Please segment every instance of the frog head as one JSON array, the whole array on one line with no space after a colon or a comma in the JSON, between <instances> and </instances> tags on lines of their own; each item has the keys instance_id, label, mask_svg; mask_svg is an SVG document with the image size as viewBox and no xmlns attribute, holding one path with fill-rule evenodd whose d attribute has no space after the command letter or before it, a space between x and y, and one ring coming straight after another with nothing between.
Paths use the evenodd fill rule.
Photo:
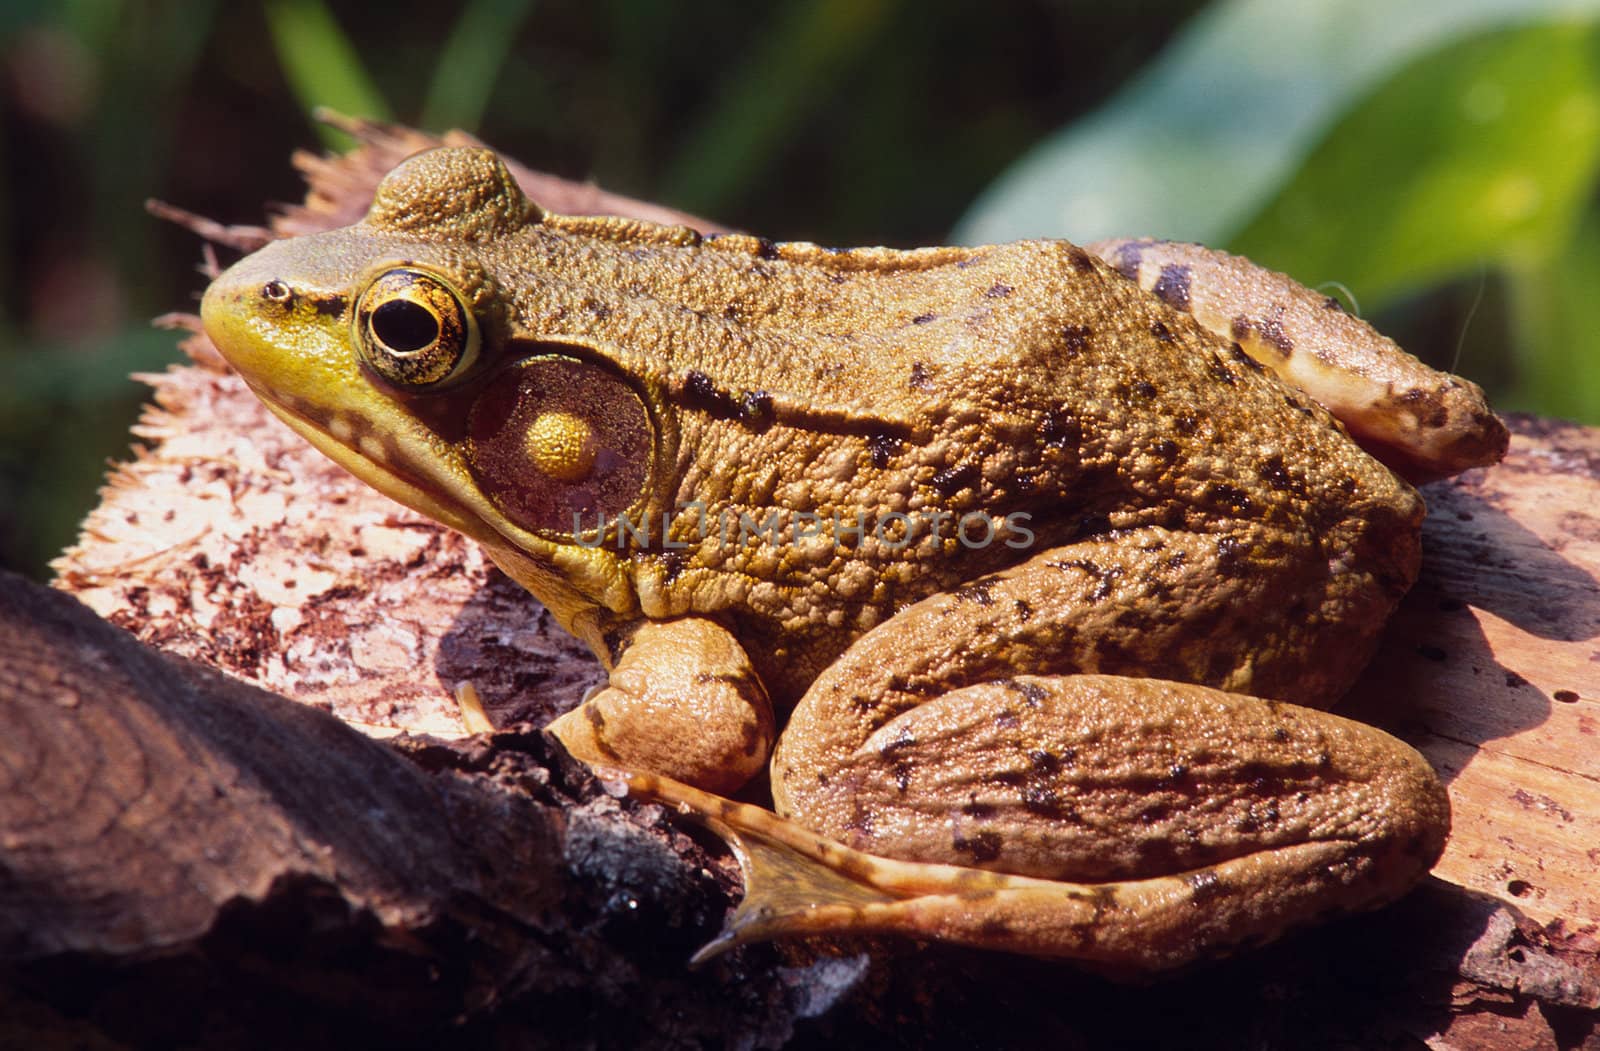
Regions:
<instances>
[{"instance_id":1,"label":"frog head","mask_svg":"<svg viewBox=\"0 0 1600 1051\"><path fill-rule=\"evenodd\" d=\"M604 339L540 338L512 303L540 280L536 234L544 212L527 200L499 158L485 149L441 148L411 157L382 180L366 218L347 228L273 242L237 263L210 284L200 308L206 330L219 350L270 409L332 459L391 497L482 542L497 562L568 624L595 607L624 612L633 600L622 559L605 535L624 514L636 519L652 503L663 439L649 385L625 375L605 352Z\"/></svg>"}]
</instances>

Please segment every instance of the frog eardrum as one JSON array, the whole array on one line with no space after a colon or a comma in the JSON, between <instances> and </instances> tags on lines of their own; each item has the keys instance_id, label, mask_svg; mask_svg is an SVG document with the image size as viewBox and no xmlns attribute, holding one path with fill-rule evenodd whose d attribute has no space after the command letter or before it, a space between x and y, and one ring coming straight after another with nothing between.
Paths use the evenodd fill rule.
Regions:
<instances>
[{"instance_id":1,"label":"frog eardrum","mask_svg":"<svg viewBox=\"0 0 1600 1051\"><path fill-rule=\"evenodd\" d=\"M466 457L474 478L498 509L523 529L566 536L579 532L581 526L622 516L633 509L647 490L655 431L644 402L632 386L603 367L565 356L551 355L527 358L508 366L472 405L469 415Z\"/></svg>"},{"instance_id":2,"label":"frog eardrum","mask_svg":"<svg viewBox=\"0 0 1600 1051\"><path fill-rule=\"evenodd\" d=\"M423 270L398 266L379 275L361 295L353 316L354 340L366 365L384 381L404 391L437 388L466 373L477 359L480 343L477 321L460 296L444 279Z\"/></svg>"}]
</instances>

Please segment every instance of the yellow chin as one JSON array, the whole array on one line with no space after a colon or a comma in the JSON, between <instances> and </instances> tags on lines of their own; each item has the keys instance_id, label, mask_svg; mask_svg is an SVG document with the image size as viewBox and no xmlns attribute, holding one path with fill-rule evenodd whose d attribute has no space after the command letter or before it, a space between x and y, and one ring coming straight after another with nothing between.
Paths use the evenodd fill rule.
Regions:
<instances>
[{"instance_id":1,"label":"yellow chin","mask_svg":"<svg viewBox=\"0 0 1600 1051\"><path fill-rule=\"evenodd\" d=\"M607 551L552 543L530 535L520 543L510 539L477 514L465 514L454 505L440 501L427 490L352 447L258 390L265 406L323 454L384 495L480 543L501 569L539 599L563 626L594 646L599 638L589 629L597 605L616 611L633 608L638 603L624 577ZM538 547L538 557L529 549Z\"/></svg>"},{"instance_id":2,"label":"yellow chin","mask_svg":"<svg viewBox=\"0 0 1600 1051\"><path fill-rule=\"evenodd\" d=\"M491 547L499 546L500 538L480 520L463 516L450 505L440 502L427 491L334 437L288 408L257 391L267 408L322 453L365 483L394 500L426 516Z\"/></svg>"}]
</instances>

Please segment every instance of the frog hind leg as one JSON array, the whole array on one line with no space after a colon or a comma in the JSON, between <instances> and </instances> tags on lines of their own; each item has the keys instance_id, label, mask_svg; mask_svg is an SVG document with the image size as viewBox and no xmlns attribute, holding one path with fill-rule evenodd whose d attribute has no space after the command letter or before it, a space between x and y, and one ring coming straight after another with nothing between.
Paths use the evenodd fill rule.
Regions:
<instances>
[{"instance_id":1,"label":"frog hind leg","mask_svg":"<svg viewBox=\"0 0 1600 1051\"><path fill-rule=\"evenodd\" d=\"M632 792L697 817L728 840L742 868L747 892L722 933L697 956L700 960L747 942L788 935L891 932L1043 956L1070 958L1112 975L1157 971L1271 940L1303 922L1381 905L1410 887L1437 859L1448 824L1448 803L1423 758L1380 731L1328 714L1196 686L1093 676L1025 678L964 688L914 710L860 750L864 758L889 749L912 773L904 790L873 761L830 774L879 825L917 824L915 782L960 767L968 804L933 820L961 864L901 860L867 853L759 808L724 800L653 775L627 775ZM988 748L978 728L1033 703L1056 741L1113 742L1115 747L1028 753L1012 764L1008 747ZM1006 813L1049 816L1061 829L1024 821L1010 844ZM1048 872L1075 870L1082 879L1052 878ZM1031 873L994 871L983 864L1001 864ZM950 748L966 750L957 765L950 762Z\"/></svg>"},{"instance_id":2,"label":"frog hind leg","mask_svg":"<svg viewBox=\"0 0 1600 1051\"><path fill-rule=\"evenodd\" d=\"M1330 409L1363 447L1407 479L1417 484L1500 461L1508 447L1509 432L1488 406L1481 388L1467 380L1429 367L1329 297L1241 257L1195 244L1144 239L1120 239L1097 242L1088 249L1174 308L1190 314L1204 329L1235 343L1254 360Z\"/></svg>"},{"instance_id":3,"label":"frog hind leg","mask_svg":"<svg viewBox=\"0 0 1600 1051\"><path fill-rule=\"evenodd\" d=\"M750 931L807 930L826 920L834 929L893 930L1051 956L1074 956L1106 969L1154 969L1266 939L1325 913L1362 909L1396 897L1420 878L1438 854L1449 822L1445 794L1422 756L1375 728L1316 711L1346 688L1415 567L1393 530L1347 534L1335 525L1304 546L1239 528L1224 537L1151 528L1041 551L1023 563L907 607L863 636L821 674L798 704L773 756L775 810L817 835L864 854L935 867L910 872L827 850L809 856L832 873L801 885L818 896L803 907L768 903L761 879L790 871L768 857L764 827L740 827L754 871L754 903L739 920ZM863 901L861 889L830 897L840 875L894 901Z\"/></svg>"}]
</instances>

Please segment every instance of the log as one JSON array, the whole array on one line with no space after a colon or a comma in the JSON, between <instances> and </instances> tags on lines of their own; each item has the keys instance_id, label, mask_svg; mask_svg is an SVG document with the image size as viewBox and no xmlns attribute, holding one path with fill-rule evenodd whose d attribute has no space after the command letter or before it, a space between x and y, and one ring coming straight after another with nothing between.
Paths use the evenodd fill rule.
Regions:
<instances>
[{"instance_id":1,"label":"log","mask_svg":"<svg viewBox=\"0 0 1600 1051\"><path fill-rule=\"evenodd\" d=\"M1595 1046L1600 994L1600 584L1600 431L1520 417L1507 463L1429 487L1423 577L1388 629L1381 651L1342 709L1416 743L1447 779L1455 814L1453 837L1429 884L1395 906L1141 988L1117 987L1059 964L883 939L748 947L696 973L683 963L738 894L737 874L716 840L598 784L535 730L600 678L594 662L470 544L359 485L270 418L197 334L186 344L195 363L152 378L156 402L135 431L147 447L115 472L79 543L57 563L58 585L85 605L9 580L0 592L0 686L7 779L0 784L0 995L33 1036L87 1031L135 1046L323 1046L361 1034L387 1042L672 1046L723 1041L744 1046L847 1042L1235 1046ZM279 215L275 229L198 227L235 245L349 219L388 163L432 141L408 130L357 124L364 147L348 160L296 159L313 183L308 205ZM476 684L500 733L468 738L451 694L461 681ZM556 210L584 211L549 182L531 193Z\"/></svg>"}]
</instances>

